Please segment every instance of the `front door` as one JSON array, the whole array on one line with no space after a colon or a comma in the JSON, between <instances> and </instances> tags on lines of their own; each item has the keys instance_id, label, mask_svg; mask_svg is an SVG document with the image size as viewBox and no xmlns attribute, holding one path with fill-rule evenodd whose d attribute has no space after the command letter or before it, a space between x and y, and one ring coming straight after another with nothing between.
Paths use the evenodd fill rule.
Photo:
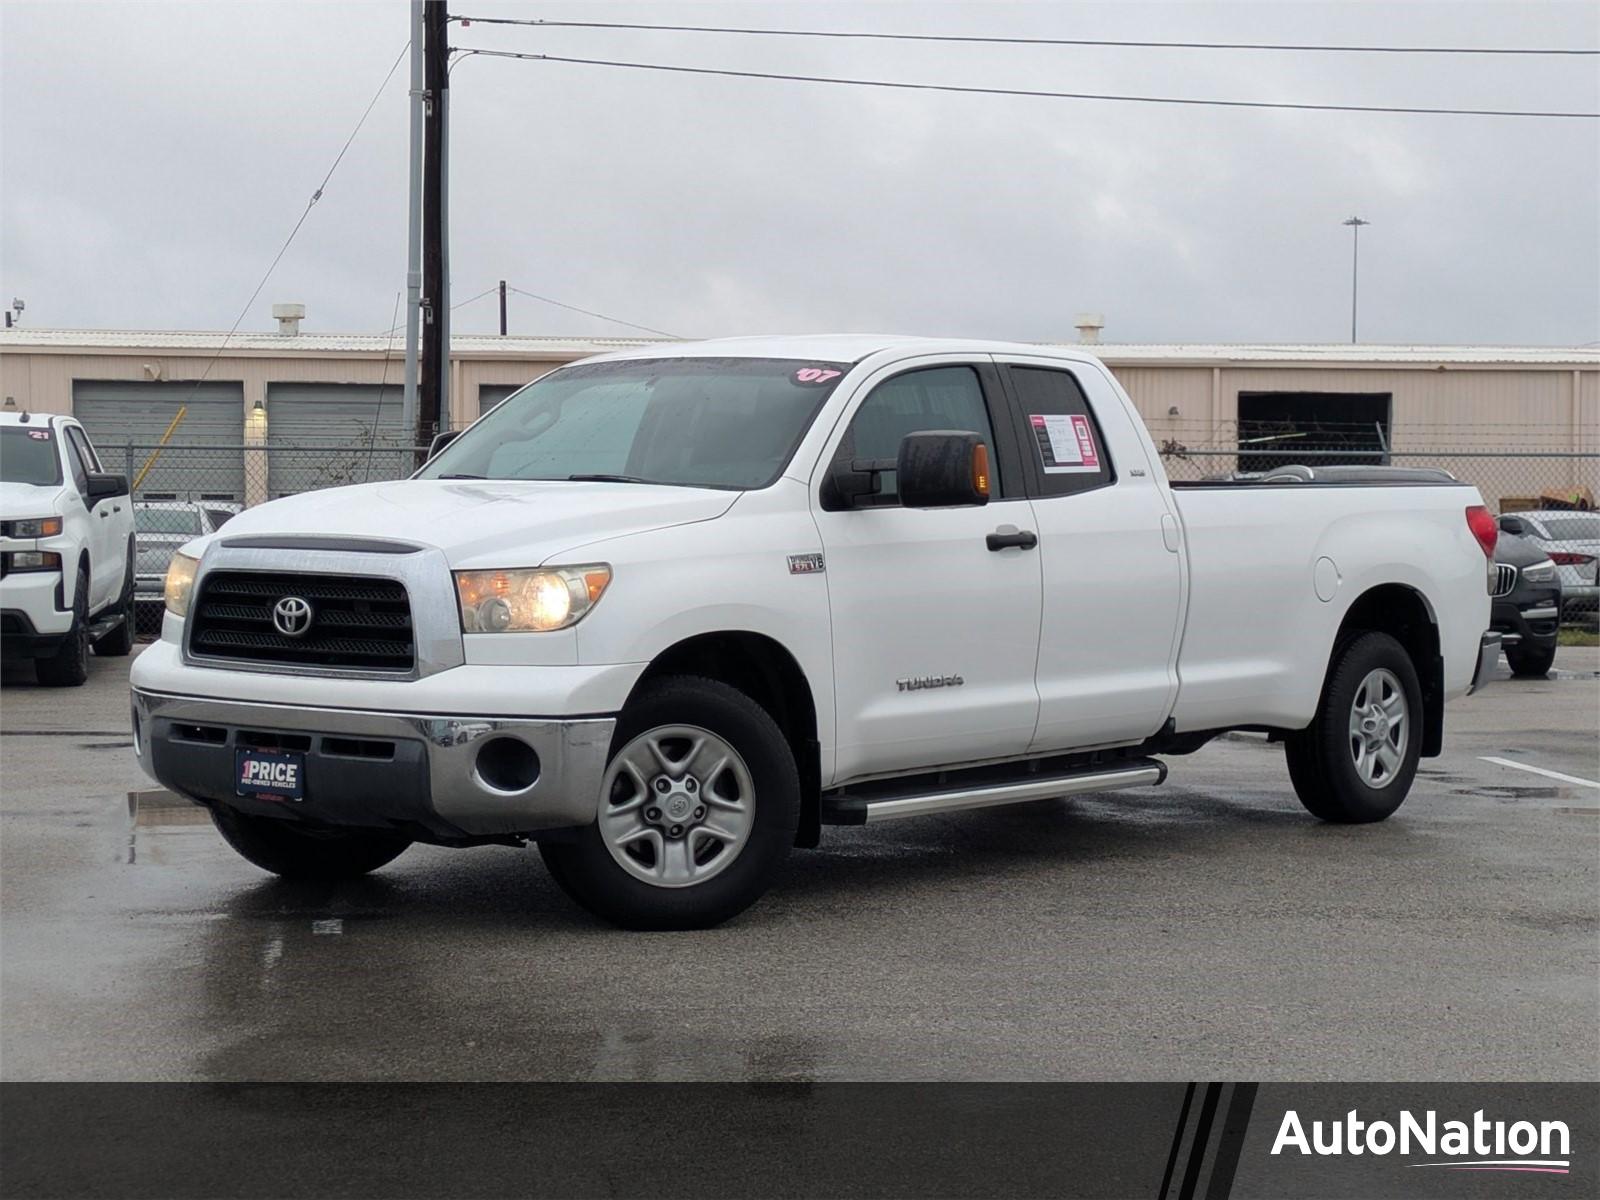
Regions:
<instances>
[{"instance_id":1,"label":"front door","mask_svg":"<svg viewBox=\"0 0 1600 1200\"><path fill-rule=\"evenodd\" d=\"M67 425L64 430L67 441L68 461L72 469L73 482L86 513L88 536L86 547L89 555L91 575L87 607L92 615L115 598L123 576L126 547L116 544L115 523L112 519L114 506L123 502L107 498L93 505L88 495L88 476L100 471L100 464L82 431L77 426Z\"/></svg>"},{"instance_id":2,"label":"front door","mask_svg":"<svg viewBox=\"0 0 1600 1200\"><path fill-rule=\"evenodd\" d=\"M1038 707L1034 676L1041 608L1040 555L1017 545L990 550L987 535L1001 529L1032 530L1032 509L1023 494L1012 441L997 444L991 411L999 412L1004 401L992 365L944 358L897 365L870 381L813 484L815 513L824 546L832 624L836 720L835 781L1022 754L1032 738ZM838 461L894 460L903 435L926 430L972 430L986 439L995 476L988 505L929 509L900 507L893 470L880 473L877 493L845 508L830 500L823 482Z\"/></svg>"}]
</instances>

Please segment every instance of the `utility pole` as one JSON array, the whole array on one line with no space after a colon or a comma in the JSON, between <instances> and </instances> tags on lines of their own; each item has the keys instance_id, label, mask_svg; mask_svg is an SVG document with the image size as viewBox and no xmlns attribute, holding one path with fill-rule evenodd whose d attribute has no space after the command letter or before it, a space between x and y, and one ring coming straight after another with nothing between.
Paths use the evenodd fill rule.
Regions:
<instances>
[{"instance_id":1,"label":"utility pole","mask_svg":"<svg viewBox=\"0 0 1600 1200\"><path fill-rule=\"evenodd\" d=\"M410 49L409 128L408 139L409 173L407 264L407 307L402 424L411 438L416 439L418 426L419 325L422 293L421 256L423 134L425 102L424 40L424 0L410 0Z\"/></svg>"},{"instance_id":2,"label":"utility pole","mask_svg":"<svg viewBox=\"0 0 1600 1200\"><path fill-rule=\"evenodd\" d=\"M1359 264L1359 228L1372 223L1357 216L1353 216L1341 223L1352 228L1353 240L1352 281L1351 338L1351 343L1355 344L1357 339L1358 268Z\"/></svg>"},{"instance_id":3,"label":"utility pole","mask_svg":"<svg viewBox=\"0 0 1600 1200\"><path fill-rule=\"evenodd\" d=\"M449 400L449 307L447 241L448 14L443 0L424 0L424 88L426 97L423 138L422 238L422 305L424 314L417 423L418 445L426 447L446 425Z\"/></svg>"},{"instance_id":4,"label":"utility pole","mask_svg":"<svg viewBox=\"0 0 1600 1200\"><path fill-rule=\"evenodd\" d=\"M499 300L499 332L502 337L507 334L507 282L501 279L498 286Z\"/></svg>"}]
</instances>

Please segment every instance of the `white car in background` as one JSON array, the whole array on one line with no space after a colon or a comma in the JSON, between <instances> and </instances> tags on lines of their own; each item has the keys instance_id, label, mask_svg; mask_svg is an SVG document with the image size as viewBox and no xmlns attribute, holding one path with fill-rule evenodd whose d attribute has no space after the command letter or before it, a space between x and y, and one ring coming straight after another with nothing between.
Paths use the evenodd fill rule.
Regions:
<instances>
[{"instance_id":1,"label":"white car in background","mask_svg":"<svg viewBox=\"0 0 1600 1200\"><path fill-rule=\"evenodd\" d=\"M1575 610L1595 611L1600 604L1600 583L1597 579L1597 571L1600 567L1600 513L1589 511L1541 510L1503 515L1500 519L1500 528L1505 532L1529 537L1545 550L1556 565L1562 589L1564 611L1569 614Z\"/></svg>"},{"instance_id":2,"label":"white car in background","mask_svg":"<svg viewBox=\"0 0 1600 1200\"><path fill-rule=\"evenodd\" d=\"M87 679L89 651L114 657L130 653L132 642L134 538L132 506L126 476L105 472L80 422L63 415L0 412L0 636L0 652L6 660L34 659L39 682L47 686L78 686Z\"/></svg>"},{"instance_id":3,"label":"white car in background","mask_svg":"<svg viewBox=\"0 0 1600 1200\"><path fill-rule=\"evenodd\" d=\"M142 500L133 504L136 539L135 597L141 627L149 626L158 632L164 598L164 581L172 556L186 543L198 537L217 532L230 518L242 511L239 504L220 501Z\"/></svg>"}]
</instances>

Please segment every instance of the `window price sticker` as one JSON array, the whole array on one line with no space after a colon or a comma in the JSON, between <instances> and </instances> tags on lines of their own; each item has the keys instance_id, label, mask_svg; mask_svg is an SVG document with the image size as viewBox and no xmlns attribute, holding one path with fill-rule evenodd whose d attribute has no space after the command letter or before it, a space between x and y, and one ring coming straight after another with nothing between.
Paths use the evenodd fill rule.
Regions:
<instances>
[{"instance_id":1,"label":"window price sticker","mask_svg":"<svg viewBox=\"0 0 1600 1200\"><path fill-rule=\"evenodd\" d=\"M1099 471L1101 463L1092 425L1085 414L1031 414L1030 422L1046 473L1086 473Z\"/></svg>"}]
</instances>

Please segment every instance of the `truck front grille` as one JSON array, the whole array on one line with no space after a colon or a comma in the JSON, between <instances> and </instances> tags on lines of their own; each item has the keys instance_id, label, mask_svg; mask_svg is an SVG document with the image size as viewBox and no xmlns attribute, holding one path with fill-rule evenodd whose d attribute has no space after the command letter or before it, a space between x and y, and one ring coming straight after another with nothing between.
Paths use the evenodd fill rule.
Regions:
<instances>
[{"instance_id":1,"label":"truck front grille","mask_svg":"<svg viewBox=\"0 0 1600 1200\"><path fill-rule=\"evenodd\" d=\"M414 669L415 649L409 597L400 581L379 577L255 571L214 571L205 576L189 616L190 653L196 656L260 662L290 667L347 668L405 673Z\"/></svg>"},{"instance_id":2,"label":"truck front grille","mask_svg":"<svg viewBox=\"0 0 1600 1200\"><path fill-rule=\"evenodd\" d=\"M1518 575L1518 568L1512 565L1502 564L1496 564L1493 590L1491 592L1491 597L1502 597L1513 591L1516 586Z\"/></svg>"}]
</instances>

